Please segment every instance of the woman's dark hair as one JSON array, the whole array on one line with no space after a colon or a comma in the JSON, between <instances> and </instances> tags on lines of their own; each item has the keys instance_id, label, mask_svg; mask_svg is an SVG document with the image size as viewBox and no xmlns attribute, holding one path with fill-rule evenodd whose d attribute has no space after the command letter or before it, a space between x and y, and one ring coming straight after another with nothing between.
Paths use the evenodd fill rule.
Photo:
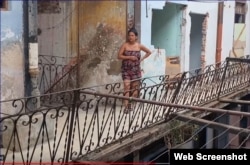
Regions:
<instances>
[{"instance_id":1,"label":"woman's dark hair","mask_svg":"<svg viewBox=\"0 0 250 165\"><path fill-rule=\"evenodd\" d=\"M129 29L128 34L131 32L132 32L136 35L134 36L138 36L138 34L137 30L133 27L134 28Z\"/></svg>"}]
</instances>

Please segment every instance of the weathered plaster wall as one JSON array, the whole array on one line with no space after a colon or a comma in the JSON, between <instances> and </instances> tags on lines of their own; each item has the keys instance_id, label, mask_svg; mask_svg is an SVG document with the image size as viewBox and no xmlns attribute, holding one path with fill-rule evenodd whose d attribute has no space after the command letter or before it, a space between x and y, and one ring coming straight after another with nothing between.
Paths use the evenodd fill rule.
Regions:
<instances>
[{"instance_id":1,"label":"weathered plaster wall","mask_svg":"<svg viewBox=\"0 0 250 165\"><path fill-rule=\"evenodd\" d=\"M53 56L68 57L68 60L63 63L67 64L72 62L72 58L79 59L80 67L80 87L92 86L121 81L120 68L122 62L117 59L117 55L120 45L126 40L126 35L127 27L134 25L133 10L132 11L133 5L129 1L129 9L127 9L127 2L125 1L59 1L60 11L56 13L39 13L39 28L41 28L41 33L39 36L39 54ZM77 81L76 77L71 80ZM129 11L127 16L127 10ZM129 21L127 25L127 20Z\"/></svg>"},{"instance_id":2,"label":"weathered plaster wall","mask_svg":"<svg viewBox=\"0 0 250 165\"><path fill-rule=\"evenodd\" d=\"M135 7L137 7L135 3L137 2L131 1L127 1L127 28L128 30L133 27L134 27L138 26L135 24L139 22L140 21L135 22L136 18L135 19L136 15L135 17L135 11L136 11Z\"/></svg>"},{"instance_id":3,"label":"weathered plaster wall","mask_svg":"<svg viewBox=\"0 0 250 165\"><path fill-rule=\"evenodd\" d=\"M151 41L152 39L151 35L152 29L151 25L152 21L152 9L160 9L162 10L165 5L165 1L142 1L141 4L141 32L140 36L141 38L141 42L146 46L152 49L154 49L153 45L151 45Z\"/></svg>"},{"instance_id":4,"label":"weathered plaster wall","mask_svg":"<svg viewBox=\"0 0 250 165\"><path fill-rule=\"evenodd\" d=\"M181 36L182 28L182 13L183 15L182 5L175 4L171 3L166 3L163 9L152 9L152 46L153 44L155 49L164 49L165 53L166 60L163 60L163 62L166 61L165 66L165 74L170 75L175 75L179 73L180 71L179 59L181 54L181 46L182 34Z\"/></svg>"},{"instance_id":5,"label":"weathered plaster wall","mask_svg":"<svg viewBox=\"0 0 250 165\"><path fill-rule=\"evenodd\" d=\"M67 1L60 1L59 5L60 11L56 8L50 9L50 12L45 12L48 10L45 10L51 6L48 4L43 6L39 5L38 21L38 25L39 29L40 32L38 36L39 50L39 55L48 55L53 56L68 57L68 58L72 57L72 54L70 48L72 44L76 45L78 43L72 43L68 35L69 27L72 21L72 15L76 13L76 9L72 7L72 3ZM43 7L44 11L42 8Z\"/></svg>"},{"instance_id":6,"label":"weathered plaster wall","mask_svg":"<svg viewBox=\"0 0 250 165\"><path fill-rule=\"evenodd\" d=\"M79 26L79 39L81 48L80 51L80 55L83 60L81 64L81 86L90 86L121 81L120 71L120 67L121 61L117 59L118 50L122 42L124 42L126 38L126 29L127 31L126 22L127 22L126 18L127 12L126 5L127 1L82 1L79 6L81 10L80 9Z\"/></svg>"},{"instance_id":7,"label":"weathered plaster wall","mask_svg":"<svg viewBox=\"0 0 250 165\"><path fill-rule=\"evenodd\" d=\"M8 5L9 7L7 11L1 11L0 15L1 17L1 55L0 57L1 61L0 65L1 69L1 100L5 100L22 97L24 96L24 62L23 39L22 37L23 33L23 1L8 1ZM1 107L1 112L11 114L5 107Z\"/></svg>"},{"instance_id":8,"label":"weathered plaster wall","mask_svg":"<svg viewBox=\"0 0 250 165\"><path fill-rule=\"evenodd\" d=\"M191 12L199 14L205 14L203 15L209 14L209 17L207 21L207 26L208 24L206 38L207 39L206 48L206 56L205 60L207 65L215 62L216 43L217 19L217 3L206 3L198 2L176 1L167 1L170 3L174 3L179 4L188 5L185 12L186 12L186 16L183 20L186 28L183 35L185 35L184 39L184 43L182 43L186 46L183 46L184 51L180 51L182 52L180 62L181 66L181 67L180 71L189 70L189 66L190 38L191 22L191 18L189 14ZM143 6L142 6L142 35L141 33L143 43L144 43L149 47L151 46L150 41L151 43L151 36L149 35L151 31L151 27L148 27L150 26L152 21L152 17L150 16L152 8L161 8L165 5L163 1L162 2L146 1L149 3L144 2ZM148 14L148 17L145 17L145 16L146 10ZM147 6L147 10L143 9L144 8L146 8Z\"/></svg>"},{"instance_id":9,"label":"weathered plaster wall","mask_svg":"<svg viewBox=\"0 0 250 165\"><path fill-rule=\"evenodd\" d=\"M152 31L152 46L153 44L155 48L158 48L165 49L166 53L166 56L180 56L181 48L181 44L180 46L181 40L181 33L180 35L181 29L182 14L181 11L180 6L174 4L168 3L167 3L162 10L157 10L153 9Z\"/></svg>"},{"instance_id":10,"label":"weathered plaster wall","mask_svg":"<svg viewBox=\"0 0 250 165\"><path fill-rule=\"evenodd\" d=\"M204 15L208 14L207 23L207 29L205 50L205 61L204 61L206 65L214 64L215 60L216 49L216 45L217 25L217 11L218 7L217 3L191 2L189 2L186 10L187 14L185 19L186 23L185 40L185 51L181 59L182 71L186 71L190 68L188 59L190 58L190 53L189 55L190 49L190 42L191 22L191 18L189 14L190 13L202 14Z\"/></svg>"},{"instance_id":11,"label":"weathered plaster wall","mask_svg":"<svg viewBox=\"0 0 250 165\"><path fill-rule=\"evenodd\" d=\"M158 75L164 75L165 73L165 69L166 53L164 48L160 49L154 47L151 42L152 40L151 31L152 33L152 25L151 27L152 21L152 9L158 9L162 10L165 5L165 1L141 1L141 30L140 28L141 33L139 34L141 43L147 47L152 51L152 55L143 61L141 65L142 67L143 73L143 77L150 77ZM157 81L149 81L151 80L147 81L147 85L152 85L158 83ZM142 52L142 56L144 55Z\"/></svg>"}]
</instances>

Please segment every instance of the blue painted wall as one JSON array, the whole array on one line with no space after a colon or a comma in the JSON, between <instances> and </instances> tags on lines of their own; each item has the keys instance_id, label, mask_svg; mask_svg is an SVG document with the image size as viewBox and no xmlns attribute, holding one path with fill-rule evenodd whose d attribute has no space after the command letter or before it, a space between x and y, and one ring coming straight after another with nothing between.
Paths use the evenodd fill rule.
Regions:
<instances>
[{"instance_id":1,"label":"blue painted wall","mask_svg":"<svg viewBox=\"0 0 250 165\"><path fill-rule=\"evenodd\" d=\"M1 21L1 45L0 68L1 72L0 76L1 80L1 86L0 90L1 96L0 100L6 100L10 99L24 96L24 85L25 87L24 78L24 68L25 60L24 56L23 27L23 1L15 0L13 1L8 1L8 9L0 11ZM1 104L2 111L8 108L2 106ZM11 111L7 113L12 113Z\"/></svg>"},{"instance_id":2,"label":"blue painted wall","mask_svg":"<svg viewBox=\"0 0 250 165\"><path fill-rule=\"evenodd\" d=\"M9 40L15 41L20 40L22 39L23 29L23 1L19 1L17 0L15 1L8 1L8 10L6 11L1 11L1 48L3 47L2 42Z\"/></svg>"},{"instance_id":3,"label":"blue painted wall","mask_svg":"<svg viewBox=\"0 0 250 165\"><path fill-rule=\"evenodd\" d=\"M179 5L169 3L164 6L163 10L155 9L153 9L152 30L152 42L151 44L156 48L166 49L165 50L166 52L166 56L180 56L181 52L181 29L182 13Z\"/></svg>"}]
</instances>

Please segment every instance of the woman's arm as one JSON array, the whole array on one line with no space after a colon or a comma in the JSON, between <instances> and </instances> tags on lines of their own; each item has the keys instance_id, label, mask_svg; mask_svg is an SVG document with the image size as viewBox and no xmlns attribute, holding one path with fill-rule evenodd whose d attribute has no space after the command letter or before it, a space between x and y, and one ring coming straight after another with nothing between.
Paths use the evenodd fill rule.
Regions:
<instances>
[{"instance_id":1,"label":"woman's arm","mask_svg":"<svg viewBox=\"0 0 250 165\"><path fill-rule=\"evenodd\" d=\"M118 55L118 59L122 60L129 59L129 56L125 56L123 55L125 50L125 43L123 44L122 45L119 50Z\"/></svg>"},{"instance_id":2,"label":"woman's arm","mask_svg":"<svg viewBox=\"0 0 250 165\"><path fill-rule=\"evenodd\" d=\"M144 45L140 45L140 49L146 53L141 59L141 61L142 61L151 55L152 52L146 47Z\"/></svg>"},{"instance_id":3,"label":"woman's arm","mask_svg":"<svg viewBox=\"0 0 250 165\"><path fill-rule=\"evenodd\" d=\"M126 43L124 43L120 48L118 54L118 59L125 60L132 60L133 61L138 60L136 57L132 56L125 56L124 53L126 45Z\"/></svg>"}]
</instances>

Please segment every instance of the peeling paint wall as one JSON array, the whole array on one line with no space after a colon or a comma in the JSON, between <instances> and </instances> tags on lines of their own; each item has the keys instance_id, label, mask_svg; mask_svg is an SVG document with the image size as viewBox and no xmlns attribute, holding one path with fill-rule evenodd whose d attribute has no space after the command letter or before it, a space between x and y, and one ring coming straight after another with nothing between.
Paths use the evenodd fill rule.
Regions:
<instances>
[{"instance_id":1,"label":"peeling paint wall","mask_svg":"<svg viewBox=\"0 0 250 165\"><path fill-rule=\"evenodd\" d=\"M184 18L186 23L185 40L184 45L185 43L185 49L182 55L181 56L181 71L186 71L190 69L190 64L188 59L190 59L190 37L191 27L192 25L190 13L197 14L205 15L207 16L206 21L206 34L202 36L202 38L206 38L206 43L202 44L206 46L202 48L202 49L206 50L202 52L202 56L200 57L201 63L205 63L207 65L214 64L215 62L216 46L217 26L217 21L218 15L217 17L218 8L218 4L217 2L213 3L197 2L186 2L187 5L186 10L187 16Z\"/></svg>"},{"instance_id":2,"label":"peeling paint wall","mask_svg":"<svg viewBox=\"0 0 250 165\"><path fill-rule=\"evenodd\" d=\"M8 11L0 11L1 21L1 57L0 55L1 61L0 65L1 69L1 100L6 100L15 98L24 97L24 62L23 39L23 1L9 1L8 7ZM6 107L1 107L1 112L11 114Z\"/></svg>"},{"instance_id":3,"label":"peeling paint wall","mask_svg":"<svg viewBox=\"0 0 250 165\"><path fill-rule=\"evenodd\" d=\"M166 3L166 4L161 11L161 9L152 9L153 16L152 21L152 46L153 44L156 49L164 49L166 58L165 73L166 74L170 75L174 75L180 72L180 64L179 66L181 51L181 43L182 37L181 33L182 29L182 5L178 5L170 3Z\"/></svg>"},{"instance_id":4,"label":"peeling paint wall","mask_svg":"<svg viewBox=\"0 0 250 165\"><path fill-rule=\"evenodd\" d=\"M173 3L178 4L187 5L186 9L185 10L186 14L182 21L184 27L185 25L185 30L183 30L184 39L183 44L181 47L180 64L180 72L189 70L190 46L190 42L191 22L191 18L189 14L191 12L199 14L207 15L208 13L209 17L207 18L206 49L205 47L206 52L204 52L205 58L206 63L207 65L215 63L216 43L217 21L217 15L218 7L217 3L192 2L184 1L168 1L168 3ZM151 33L151 29L148 29L148 26L152 24L152 19L150 16L152 9L159 9L163 7L165 2L162 3L157 1L157 3L153 1L145 1L144 0L142 9L143 7L144 9L147 5L147 8L142 10L142 30L143 42L146 43L146 46L150 47L151 38L152 36L148 35ZM147 18L145 13L147 10L148 14ZM143 30L146 29L148 30Z\"/></svg>"},{"instance_id":5,"label":"peeling paint wall","mask_svg":"<svg viewBox=\"0 0 250 165\"><path fill-rule=\"evenodd\" d=\"M118 50L121 45L121 43L125 41L126 37L126 17L127 13L126 6L126 1L82 1L79 6L81 8L80 12L79 23L79 40L81 48L80 51L80 56L83 56L83 63L81 63L80 71L81 73L81 86L87 86L100 85L100 84L116 82L121 80L120 69L121 61L117 59Z\"/></svg>"},{"instance_id":6,"label":"peeling paint wall","mask_svg":"<svg viewBox=\"0 0 250 165\"><path fill-rule=\"evenodd\" d=\"M167 53L166 56L180 56L180 55L181 49L180 51L181 45L180 46L181 40L181 33L180 35L181 29L181 22L182 20L181 7L175 4L167 3L166 4L162 10L157 10L153 9L152 31L152 46L153 44L155 48L161 48L165 49L166 53Z\"/></svg>"},{"instance_id":7,"label":"peeling paint wall","mask_svg":"<svg viewBox=\"0 0 250 165\"><path fill-rule=\"evenodd\" d=\"M137 2L131 1L127 1L127 30L128 30L133 27L134 27L138 28L137 27L136 23L140 23L139 21L135 22L135 9L136 11L135 7L137 7L135 3Z\"/></svg>"},{"instance_id":8,"label":"peeling paint wall","mask_svg":"<svg viewBox=\"0 0 250 165\"><path fill-rule=\"evenodd\" d=\"M41 33L39 36L39 54L53 56L68 57L68 61L65 61L65 64L69 63L72 57L73 58L79 59L80 68L80 87L92 86L121 81L120 69L121 65L121 61L117 59L117 55L119 48L126 38L127 24L127 2L125 1L59 1L60 9L61 9L59 13L39 13L39 28L41 28ZM130 14L130 23L133 24L133 14ZM130 3L130 12L131 10L132 5Z\"/></svg>"},{"instance_id":9,"label":"peeling paint wall","mask_svg":"<svg viewBox=\"0 0 250 165\"><path fill-rule=\"evenodd\" d=\"M64 1L60 1L56 9L55 4L48 3L41 5L42 2L38 2L38 7L39 11L38 16L38 25L40 33L38 36L39 50L39 55L46 55L53 56L66 57L70 59L73 55L71 52L71 44L73 44L70 39L68 33L70 24L72 23L72 15L76 14L76 9L73 8L72 3L73 2ZM55 7L50 7L50 5L54 6ZM41 8L44 7L45 9ZM66 61L67 62L70 60Z\"/></svg>"},{"instance_id":10,"label":"peeling paint wall","mask_svg":"<svg viewBox=\"0 0 250 165\"><path fill-rule=\"evenodd\" d=\"M216 49L217 28L218 8L218 2L212 3L199 2L177 1L168 1L168 3L172 3L183 4L187 5L186 12L186 16L184 19L186 26L185 34L184 50L181 56L181 71L189 70L189 65L190 65L188 60L190 56L189 52L190 52L189 48L190 44L190 37L191 21L189 13L191 12L199 14L207 15L206 26L206 35L202 36L206 38L206 41L202 58L201 57L202 63L209 65L215 63ZM238 26L243 26L241 25L234 25L235 1L224 1L224 6L222 38L222 61L224 61L228 56L232 55L233 45L235 44L234 39L237 40L236 34L237 36L243 28L237 30ZM245 49L241 49L241 56L242 54L246 55L250 53L250 22L250 13L248 9L246 16L245 30L243 30L242 37L244 38L242 44L237 43L239 48L245 45ZM142 27L147 26L152 21L149 19L145 19L142 23ZM148 30L141 35L146 36L144 40L147 42L151 40L148 36ZM155 8L161 8L162 4L155 5L154 4ZM250 3L248 0L247 3L246 1L249 10ZM148 5L149 7L151 2L152 1L148 1ZM151 10L148 6L148 12ZM150 44L147 45L150 46Z\"/></svg>"},{"instance_id":11,"label":"peeling paint wall","mask_svg":"<svg viewBox=\"0 0 250 165\"><path fill-rule=\"evenodd\" d=\"M192 60L190 53L190 36L192 23L191 20L190 13L201 14L207 16L203 26L203 31L202 52L200 57L197 59L201 61L202 68L206 65L214 64L216 55L217 26L218 10L218 2L208 2L210 3L202 2L178 1L167 1L167 3L170 3L187 5L185 9L185 14L182 21L182 30L183 40L181 48L180 63L180 71L186 71L190 70L190 63L189 59ZM235 1L224 1L223 27L222 42L222 49L221 56L223 62L229 55L233 48L234 41L234 37L237 39L236 35L239 35L240 31L237 26L243 26L241 25L234 25ZM144 44L148 47L152 47L151 41L153 40L153 45L157 47L157 43L165 43L154 40L156 34L153 30L150 25L154 23L152 20L152 10L162 10L166 2L152 1L142 1L142 6L141 39ZM249 54L250 46L250 13L248 10L246 17L245 29L242 34L243 39L239 42L242 44L237 43L238 47L241 47L245 45L245 49L241 49L241 53L245 55ZM147 62L146 66L155 71L148 74L146 74L151 76L158 75L162 73L161 68L165 65L154 62L154 58L150 57ZM159 55L156 53L152 53L152 56ZM169 9L162 17L169 13ZM249 9L250 4L247 0L248 8ZM154 52L158 51L151 48ZM168 52L166 49L166 55ZM169 32L172 30L170 28ZM161 53L161 49L159 49L159 50ZM180 36L176 36L177 38ZM166 66L168 65L166 62Z\"/></svg>"},{"instance_id":12,"label":"peeling paint wall","mask_svg":"<svg viewBox=\"0 0 250 165\"><path fill-rule=\"evenodd\" d=\"M141 31L140 36L140 42L147 47L152 51L152 53L148 58L144 60L141 66L142 66L143 73L143 77L151 77L157 75L163 75L165 74L165 70L166 62L165 64L166 58L166 52L164 48L160 49L154 47L151 42L152 40L152 34L151 36L152 30L152 25L151 27L152 21L152 9L157 9L162 10L165 5L165 1L141 1L141 27L142 28L137 31ZM156 82L148 80L146 83L148 84L146 85L153 85L159 82ZM142 56L144 55L143 53Z\"/></svg>"}]
</instances>

